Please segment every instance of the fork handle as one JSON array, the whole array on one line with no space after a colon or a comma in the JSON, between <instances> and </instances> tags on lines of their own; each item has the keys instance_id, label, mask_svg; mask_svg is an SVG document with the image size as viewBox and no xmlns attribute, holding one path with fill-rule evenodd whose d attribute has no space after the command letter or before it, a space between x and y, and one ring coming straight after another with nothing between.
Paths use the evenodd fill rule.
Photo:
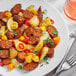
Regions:
<instances>
[{"instance_id":1,"label":"fork handle","mask_svg":"<svg viewBox=\"0 0 76 76\"><path fill-rule=\"evenodd\" d=\"M57 76L63 71L65 70L61 68L60 70L56 72L53 76Z\"/></svg>"}]
</instances>

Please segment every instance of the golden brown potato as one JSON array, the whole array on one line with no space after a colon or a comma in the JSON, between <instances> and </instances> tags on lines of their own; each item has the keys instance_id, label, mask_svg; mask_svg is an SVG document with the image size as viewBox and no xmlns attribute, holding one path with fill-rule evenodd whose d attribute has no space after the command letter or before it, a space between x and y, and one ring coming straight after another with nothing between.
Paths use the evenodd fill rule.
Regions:
<instances>
[{"instance_id":1,"label":"golden brown potato","mask_svg":"<svg viewBox=\"0 0 76 76\"><path fill-rule=\"evenodd\" d=\"M22 66L24 65L20 63L15 59L11 59L13 60L11 61L13 65L17 68L19 68L19 65L23 65Z\"/></svg>"},{"instance_id":2,"label":"golden brown potato","mask_svg":"<svg viewBox=\"0 0 76 76\"><path fill-rule=\"evenodd\" d=\"M39 25L39 19L36 15L32 17L29 22L30 22L31 26L36 27Z\"/></svg>"},{"instance_id":3,"label":"golden brown potato","mask_svg":"<svg viewBox=\"0 0 76 76\"><path fill-rule=\"evenodd\" d=\"M30 5L30 6L25 9L31 11L34 9L34 5Z\"/></svg>"},{"instance_id":4,"label":"golden brown potato","mask_svg":"<svg viewBox=\"0 0 76 76\"><path fill-rule=\"evenodd\" d=\"M43 47L41 54L41 55L39 63L41 63L46 55L47 55L49 48L47 47Z\"/></svg>"},{"instance_id":5,"label":"golden brown potato","mask_svg":"<svg viewBox=\"0 0 76 76\"><path fill-rule=\"evenodd\" d=\"M42 49L43 45L43 40L40 40L40 41L36 46L34 49L34 51L40 51Z\"/></svg>"},{"instance_id":6,"label":"golden brown potato","mask_svg":"<svg viewBox=\"0 0 76 76\"><path fill-rule=\"evenodd\" d=\"M10 50L10 59L12 59L16 57L18 52L17 51L14 47L11 47Z\"/></svg>"}]
</instances>

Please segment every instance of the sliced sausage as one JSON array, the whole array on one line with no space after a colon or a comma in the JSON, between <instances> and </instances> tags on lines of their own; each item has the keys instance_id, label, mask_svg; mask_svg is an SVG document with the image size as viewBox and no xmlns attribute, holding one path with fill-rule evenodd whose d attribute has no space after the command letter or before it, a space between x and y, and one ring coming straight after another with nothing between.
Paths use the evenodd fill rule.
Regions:
<instances>
[{"instance_id":1,"label":"sliced sausage","mask_svg":"<svg viewBox=\"0 0 76 76\"><path fill-rule=\"evenodd\" d=\"M48 52L47 56L51 58L54 56L54 48L50 48L50 50Z\"/></svg>"},{"instance_id":2,"label":"sliced sausage","mask_svg":"<svg viewBox=\"0 0 76 76\"><path fill-rule=\"evenodd\" d=\"M57 30L56 31L58 30L53 26L51 25L47 27L47 30L51 37L53 38L58 36L58 34L54 34L53 31Z\"/></svg>"},{"instance_id":3,"label":"sliced sausage","mask_svg":"<svg viewBox=\"0 0 76 76\"><path fill-rule=\"evenodd\" d=\"M9 56L9 51L7 50L0 50L1 51L0 56L0 58L8 58Z\"/></svg>"},{"instance_id":4,"label":"sliced sausage","mask_svg":"<svg viewBox=\"0 0 76 76\"><path fill-rule=\"evenodd\" d=\"M21 4L16 4L11 10L12 14L15 15L19 13L21 9Z\"/></svg>"},{"instance_id":5,"label":"sliced sausage","mask_svg":"<svg viewBox=\"0 0 76 76\"><path fill-rule=\"evenodd\" d=\"M0 27L4 25L5 25L5 23L1 21L0 22Z\"/></svg>"},{"instance_id":6,"label":"sliced sausage","mask_svg":"<svg viewBox=\"0 0 76 76\"><path fill-rule=\"evenodd\" d=\"M24 34L25 27L23 26L19 28L14 32L17 32L17 35L15 35L15 38L20 38L18 37L22 36L23 32Z\"/></svg>"},{"instance_id":7,"label":"sliced sausage","mask_svg":"<svg viewBox=\"0 0 76 76\"><path fill-rule=\"evenodd\" d=\"M39 63L31 62L32 63L28 63L23 66L23 69L29 71L34 69L37 68Z\"/></svg>"},{"instance_id":8,"label":"sliced sausage","mask_svg":"<svg viewBox=\"0 0 76 76\"><path fill-rule=\"evenodd\" d=\"M11 59L4 59L3 62L4 65L7 65L11 63Z\"/></svg>"},{"instance_id":9,"label":"sliced sausage","mask_svg":"<svg viewBox=\"0 0 76 76\"><path fill-rule=\"evenodd\" d=\"M7 31L6 36L7 34L8 39L13 39L14 37L14 36L13 32Z\"/></svg>"},{"instance_id":10,"label":"sliced sausage","mask_svg":"<svg viewBox=\"0 0 76 76\"><path fill-rule=\"evenodd\" d=\"M38 15L40 22L43 20L43 15L41 7L41 5L38 10Z\"/></svg>"},{"instance_id":11,"label":"sliced sausage","mask_svg":"<svg viewBox=\"0 0 76 76\"><path fill-rule=\"evenodd\" d=\"M25 19L22 17L18 15L14 15L13 19L15 20L13 21L17 21L19 25L22 25L24 23Z\"/></svg>"},{"instance_id":12,"label":"sliced sausage","mask_svg":"<svg viewBox=\"0 0 76 76\"><path fill-rule=\"evenodd\" d=\"M23 14L24 18L28 18L28 19L32 18L34 14L30 11L26 10L25 10Z\"/></svg>"},{"instance_id":13,"label":"sliced sausage","mask_svg":"<svg viewBox=\"0 0 76 76\"><path fill-rule=\"evenodd\" d=\"M41 37L42 35L42 30L40 29L35 29L33 33L34 36Z\"/></svg>"},{"instance_id":14,"label":"sliced sausage","mask_svg":"<svg viewBox=\"0 0 76 76\"><path fill-rule=\"evenodd\" d=\"M31 44L35 45L36 44L41 40L39 38L34 36L30 36L29 39L28 43Z\"/></svg>"},{"instance_id":15,"label":"sliced sausage","mask_svg":"<svg viewBox=\"0 0 76 76\"><path fill-rule=\"evenodd\" d=\"M12 47L12 41L5 40L7 41L0 41L0 48L6 49L10 49L8 48Z\"/></svg>"},{"instance_id":16,"label":"sliced sausage","mask_svg":"<svg viewBox=\"0 0 76 76\"><path fill-rule=\"evenodd\" d=\"M26 55L26 53L24 52L19 52L17 58L17 60L21 63L23 63L25 59Z\"/></svg>"},{"instance_id":17,"label":"sliced sausage","mask_svg":"<svg viewBox=\"0 0 76 76\"><path fill-rule=\"evenodd\" d=\"M50 48L57 46L56 45L53 39L51 39L47 42L47 46Z\"/></svg>"},{"instance_id":18,"label":"sliced sausage","mask_svg":"<svg viewBox=\"0 0 76 76\"><path fill-rule=\"evenodd\" d=\"M28 36L33 35L34 29L33 27L27 27L27 29L25 29L25 31Z\"/></svg>"},{"instance_id":19,"label":"sliced sausage","mask_svg":"<svg viewBox=\"0 0 76 76\"><path fill-rule=\"evenodd\" d=\"M5 13L4 12L0 12L0 19L3 19L5 17Z\"/></svg>"}]
</instances>

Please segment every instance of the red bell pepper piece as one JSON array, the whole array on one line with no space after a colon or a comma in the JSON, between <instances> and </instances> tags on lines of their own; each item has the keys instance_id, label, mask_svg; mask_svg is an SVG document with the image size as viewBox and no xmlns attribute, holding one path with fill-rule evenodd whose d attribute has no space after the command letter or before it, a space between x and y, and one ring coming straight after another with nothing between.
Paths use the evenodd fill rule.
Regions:
<instances>
[{"instance_id":1,"label":"red bell pepper piece","mask_svg":"<svg viewBox=\"0 0 76 76\"><path fill-rule=\"evenodd\" d=\"M12 45L15 46L15 43L13 39L12 41Z\"/></svg>"},{"instance_id":2,"label":"red bell pepper piece","mask_svg":"<svg viewBox=\"0 0 76 76\"><path fill-rule=\"evenodd\" d=\"M50 20L52 23L53 24L54 24L54 20L50 19Z\"/></svg>"},{"instance_id":3,"label":"red bell pepper piece","mask_svg":"<svg viewBox=\"0 0 76 76\"><path fill-rule=\"evenodd\" d=\"M24 11L24 9L19 10L23 13Z\"/></svg>"},{"instance_id":4,"label":"red bell pepper piece","mask_svg":"<svg viewBox=\"0 0 76 76\"><path fill-rule=\"evenodd\" d=\"M36 54L40 59L40 53L39 53L37 54Z\"/></svg>"},{"instance_id":5,"label":"red bell pepper piece","mask_svg":"<svg viewBox=\"0 0 76 76\"><path fill-rule=\"evenodd\" d=\"M29 24L29 19L26 19L24 23L25 25L29 26L30 22Z\"/></svg>"},{"instance_id":6,"label":"red bell pepper piece","mask_svg":"<svg viewBox=\"0 0 76 76\"><path fill-rule=\"evenodd\" d=\"M28 53L32 52L28 49L23 50L27 53Z\"/></svg>"},{"instance_id":7,"label":"red bell pepper piece","mask_svg":"<svg viewBox=\"0 0 76 76\"><path fill-rule=\"evenodd\" d=\"M4 10L4 13L9 12L7 9L5 12Z\"/></svg>"},{"instance_id":8,"label":"red bell pepper piece","mask_svg":"<svg viewBox=\"0 0 76 76\"><path fill-rule=\"evenodd\" d=\"M26 36L24 42L27 43L28 43L29 39L29 36Z\"/></svg>"},{"instance_id":9,"label":"red bell pepper piece","mask_svg":"<svg viewBox=\"0 0 76 76\"><path fill-rule=\"evenodd\" d=\"M4 65L2 61L0 61L0 66L3 67L3 65Z\"/></svg>"}]
</instances>

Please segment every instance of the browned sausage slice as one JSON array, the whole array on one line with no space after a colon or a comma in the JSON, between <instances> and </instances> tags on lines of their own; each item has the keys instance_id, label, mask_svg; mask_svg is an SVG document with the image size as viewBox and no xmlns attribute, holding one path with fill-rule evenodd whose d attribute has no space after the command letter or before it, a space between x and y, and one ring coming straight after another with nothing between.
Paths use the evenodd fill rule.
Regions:
<instances>
[{"instance_id":1,"label":"browned sausage slice","mask_svg":"<svg viewBox=\"0 0 76 76\"><path fill-rule=\"evenodd\" d=\"M29 35L33 35L34 29L33 27L27 27L27 29L25 29L26 34L29 36Z\"/></svg>"},{"instance_id":2,"label":"browned sausage slice","mask_svg":"<svg viewBox=\"0 0 76 76\"><path fill-rule=\"evenodd\" d=\"M54 48L50 48L50 50L48 52L47 56L51 58L54 56Z\"/></svg>"},{"instance_id":3,"label":"browned sausage slice","mask_svg":"<svg viewBox=\"0 0 76 76\"><path fill-rule=\"evenodd\" d=\"M17 60L21 63L23 63L25 59L26 55L26 53L24 52L19 52L17 58Z\"/></svg>"},{"instance_id":4,"label":"browned sausage slice","mask_svg":"<svg viewBox=\"0 0 76 76\"><path fill-rule=\"evenodd\" d=\"M41 7L41 5L38 10L38 15L40 22L43 20L43 15Z\"/></svg>"},{"instance_id":5,"label":"browned sausage slice","mask_svg":"<svg viewBox=\"0 0 76 76\"><path fill-rule=\"evenodd\" d=\"M21 4L16 4L11 10L12 14L15 15L19 13L21 9Z\"/></svg>"},{"instance_id":6,"label":"browned sausage slice","mask_svg":"<svg viewBox=\"0 0 76 76\"><path fill-rule=\"evenodd\" d=\"M33 45L38 43L40 40L39 38L34 36L30 36L29 39L28 43L30 44L34 44Z\"/></svg>"},{"instance_id":7,"label":"browned sausage slice","mask_svg":"<svg viewBox=\"0 0 76 76\"><path fill-rule=\"evenodd\" d=\"M29 71L34 69L37 68L39 63L31 62L32 63L28 63L23 66L23 69Z\"/></svg>"},{"instance_id":8,"label":"browned sausage slice","mask_svg":"<svg viewBox=\"0 0 76 76\"><path fill-rule=\"evenodd\" d=\"M0 41L0 48L6 49L10 49L8 48L12 47L12 41L5 40L7 41Z\"/></svg>"},{"instance_id":9,"label":"browned sausage slice","mask_svg":"<svg viewBox=\"0 0 76 76\"><path fill-rule=\"evenodd\" d=\"M25 10L23 14L24 18L28 18L28 19L32 18L34 14L30 11L26 10Z\"/></svg>"},{"instance_id":10,"label":"browned sausage slice","mask_svg":"<svg viewBox=\"0 0 76 76\"><path fill-rule=\"evenodd\" d=\"M3 19L5 17L5 13L4 12L0 12L0 19Z\"/></svg>"},{"instance_id":11,"label":"browned sausage slice","mask_svg":"<svg viewBox=\"0 0 76 76\"><path fill-rule=\"evenodd\" d=\"M4 59L3 62L4 65L7 65L11 63L11 59Z\"/></svg>"},{"instance_id":12,"label":"browned sausage slice","mask_svg":"<svg viewBox=\"0 0 76 76\"><path fill-rule=\"evenodd\" d=\"M54 34L53 31L57 31L57 29L53 26L51 25L47 27L47 30L51 37L53 38L58 36L58 34Z\"/></svg>"},{"instance_id":13,"label":"browned sausage slice","mask_svg":"<svg viewBox=\"0 0 76 76\"><path fill-rule=\"evenodd\" d=\"M1 51L0 56L0 58L8 58L9 56L9 51L7 50L0 50Z\"/></svg>"},{"instance_id":14,"label":"browned sausage slice","mask_svg":"<svg viewBox=\"0 0 76 76\"><path fill-rule=\"evenodd\" d=\"M41 37L42 35L42 30L40 29L35 29L33 33L33 35L37 37Z\"/></svg>"},{"instance_id":15,"label":"browned sausage slice","mask_svg":"<svg viewBox=\"0 0 76 76\"><path fill-rule=\"evenodd\" d=\"M56 45L53 39L51 39L47 42L47 46L50 48L57 46Z\"/></svg>"},{"instance_id":16,"label":"browned sausage slice","mask_svg":"<svg viewBox=\"0 0 76 76\"><path fill-rule=\"evenodd\" d=\"M14 15L13 19L18 22L19 25L22 25L24 23L25 19L22 17L18 15Z\"/></svg>"},{"instance_id":17,"label":"browned sausage slice","mask_svg":"<svg viewBox=\"0 0 76 76\"><path fill-rule=\"evenodd\" d=\"M17 35L15 35L15 38L20 38L18 37L22 36L23 33L25 29L25 27L23 26L19 28L14 32L17 32Z\"/></svg>"},{"instance_id":18,"label":"browned sausage slice","mask_svg":"<svg viewBox=\"0 0 76 76\"><path fill-rule=\"evenodd\" d=\"M13 39L14 37L14 36L13 32L7 31L6 36L7 34L8 39Z\"/></svg>"}]
</instances>

